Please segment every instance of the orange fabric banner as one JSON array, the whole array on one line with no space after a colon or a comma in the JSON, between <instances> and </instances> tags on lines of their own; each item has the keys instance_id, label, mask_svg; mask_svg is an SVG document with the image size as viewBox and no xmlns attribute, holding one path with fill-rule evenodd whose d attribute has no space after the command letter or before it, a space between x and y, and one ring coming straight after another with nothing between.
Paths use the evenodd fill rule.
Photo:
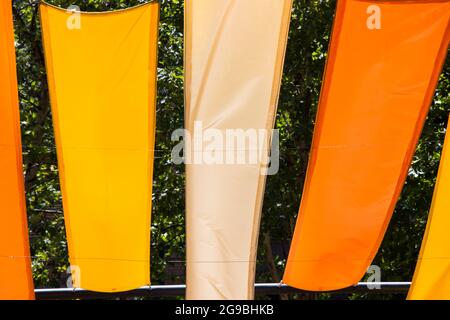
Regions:
<instances>
[{"instance_id":1,"label":"orange fabric banner","mask_svg":"<svg viewBox=\"0 0 450 320\"><path fill-rule=\"evenodd\" d=\"M14 41L13 23L11 1L0 1L0 300L7 299L34 299L28 236L23 177L18 95Z\"/></svg>"},{"instance_id":2,"label":"orange fabric banner","mask_svg":"<svg viewBox=\"0 0 450 320\"><path fill-rule=\"evenodd\" d=\"M419 136L421 132L447 51L449 36L450 1L433 0L379 1L339 0L319 107L306 181L298 219L283 281L293 287L317 291L333 290L350 286L358 282L365 274L379 247L405 180Z\"/></svg>"}]
</instances>

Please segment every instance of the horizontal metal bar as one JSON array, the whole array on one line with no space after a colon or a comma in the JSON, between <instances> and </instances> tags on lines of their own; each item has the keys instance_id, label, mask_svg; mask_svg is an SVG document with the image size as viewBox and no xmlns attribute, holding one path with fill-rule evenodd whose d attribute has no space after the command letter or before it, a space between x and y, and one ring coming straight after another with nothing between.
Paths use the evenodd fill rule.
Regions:
<instances>
[{"instance_id":1,"label":"horizontal metal bar","mask_svg":"<svg viewBox=\"0 0 450 320\"><path fill-rule=\"evenodd\" d=\"M95 292L82 289L61 288L57 289L35 289L36 298L42 300L67 299L109 299L120 298L143 297L168 297L185 296L186 285L155 285L153 286L147 286L126 292L108 293ZM356 293L379 294L406 294L410 286L411 282L361 282L356 285L348 288L329 292L332 293L338 293L347 294ZM298 294L314 293L320 293L297 289L284 284L274 283L259 283L255 285L255 291L256 295Z\"/></svg>"}]
</instances>

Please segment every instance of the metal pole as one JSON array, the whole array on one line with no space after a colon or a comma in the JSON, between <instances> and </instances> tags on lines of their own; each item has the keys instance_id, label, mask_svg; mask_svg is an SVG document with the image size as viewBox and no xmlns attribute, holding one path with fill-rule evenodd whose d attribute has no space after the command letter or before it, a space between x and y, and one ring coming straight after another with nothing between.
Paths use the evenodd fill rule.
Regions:
<instances>
[{"instance_id":1,"label":"metal pole","mask_svg":"<svg viewBox=\"0 0 450 320\"><path fill-rule=\"evenodd\" d=\"M59 289L39 289L35 290L36 299L43 300L68 299L107 299L122 298L145 297L170 297L185 296L186 285L155 285L140 288L126 292L114 293L104 293L94 292L82 289L61 288ZM411 282L361 282L356 285L351 287L331 292L332 293L339 293L350 294L355 293L378 294L406 294L410 286ZM262 295L297 294L312 293L310 292L290 287L284 284L274 283L260 283L255 285L255 295Z\"/></svg>"}]
</instances>

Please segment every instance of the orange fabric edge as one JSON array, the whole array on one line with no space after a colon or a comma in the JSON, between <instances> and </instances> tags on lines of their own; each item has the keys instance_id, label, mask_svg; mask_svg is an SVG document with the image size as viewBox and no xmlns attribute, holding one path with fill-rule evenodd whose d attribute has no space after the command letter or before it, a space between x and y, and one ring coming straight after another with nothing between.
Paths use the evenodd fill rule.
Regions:
<instances>
[{"instance_id":1,"label":"orange fabric edge","mask_svg":"<svg viewBox=\"0 0 450 320\"><path fill-rule=\"evenodd\" d=\"M11 90L11 96L14 100L15 107L12 113L14 122L14 135L16 155L18 185L21 190L20 195L20 207L22 218L23 252L28 253L28 256L24 257L27 271L26 275L28 284L28 300L35 300L31 263L30 245L28 233L28 220L26 208L25 186L23 172L22 145L21 138L19 102L17 88L17 73L15 49L13 44L12 48L7 48L6 53L7 52L10 62L9 67L9 72L15 82L10 88ZM14 29L13 20L11 17L11 25L7 26ZM11 5L7 6L11 8ZM12 9L11 14L12 16Z\"/></svg>"},{"instance_id":2,"label":"orange fabric edge","mask_svg":"<svg viewBox=\"0 0 450 320\"><path fill-rule=\"evenodd\" d=\"M40 15L43 49L45 53L45 63L50 100L50 105L52 113L52 120L56 145L58 165L58 177L59 175L61 193L64 207L64 203L68 204L68 200L65 194L66 185L64 176L60 173L64 171L64 165L63 156L61 148L61 136L60 136L56 97L55 98L56 86L53 70L53 66L52 49L46 46L51 46L51 39L49 31L43 22L45 20L49 21L47 11L49 5L42 1L39 8L40 12ZM71 238L70 229L70 219L66 209L64 209L65 212L64 216L64 220L66 228L66 236L67 240ZM68 249L69 252L74 252L74 249L70 241L67 241ZM69 264L72 260L69 255ZM72 271L72 276L76 276L75 275Z\"/></svg>"},{"instance_id":3,"label":"orange fabric edge","mask_svg":"<svg viewBox=\"0 0 450 320\"><path fill-rule=\"evenodd\" d=\"M322 126L321 121L325 112L325 108L321 106L326 104L325 102L328 96L329 86L333 73L339 41L345 10L346 0L337 0L335 18L333 23L328 52L328 57L325 66L320 97L319 99L311 148L307 168L304 187L303 188L302 196L305 200L301 202L295 227L300 226L303 222L304 216L301 212L307 201L310 186L307 182L311 180L317 158L317 149L312 148L320 139L321 130ZM297 247L298 237L293 237L290 249ZM288 256L288 261L289 259L290 253Z\"/></svg>"}]
</instances>

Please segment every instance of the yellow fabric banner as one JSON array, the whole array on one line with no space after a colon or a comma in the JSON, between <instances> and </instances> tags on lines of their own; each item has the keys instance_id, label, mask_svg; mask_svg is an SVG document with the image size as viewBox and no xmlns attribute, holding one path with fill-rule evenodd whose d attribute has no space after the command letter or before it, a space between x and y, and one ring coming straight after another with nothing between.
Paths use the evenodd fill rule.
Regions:
<instances>
[{"instance_id":1,"label":"yellow fabric banner","mask_svg":"<svg viewBox=\"0 0 450 320\"><path fill-rule=\"evenodd\" d=\"M434 0L382 1L338 0L338 4L327 65L317 118L310 159L299 215L283 281L291 286L308 290L333 290L350 286L356 283L364 276L380 245L403 185L430 105L441 68L447 54L449 31L450 1Z\"/></svg>"},{"instance_id":2,"label":"yellow fabric banner","mask_svg":"<svg viewBox=\"0 0 450 320\"><path fill-rule=\"evenodd\" d=\"M41 18L57 150L73 286L101 292L123 291L150 284L149 269L150 225L155 129L157 44L158 38L159 4L151 3L119 11L98 13L70 12L45 4L41 4Z\"/></svg>"},{"instance_id":3,"label":"yellow fabric banner","mask_svg":"<svg viewBox=\"0 0 450 320\"><path fill-rule=\"evenodd\" d=\"M449 236L450 224L450 160L449 156L450 146L450 121L449 124L442 153L440 167L437 178L433 200L429 215L427 226L422 245L413 280L408 297L411 300L450 300L450 274L449 270L450 260L450 240Z\"/></svg>"},{"instance_id":4,"label":"yellow fabric banner","mask_svg":"<svg viewBox=\"0 0 450 320\"><path fill-rule=\"evenodd\" d=\"M0 1L0 300L20 299L21 300L34 298L29 245L22 166L22 154L16 69L12 10L10 1Z\"/></svg>"},{"instance_id":5,"label":"yellow fabric banner","mask_svg":"<svg viewBox=\"0 0 450 320\"><path fill-rule=\"evenodd\" d=\"M264 159L268 152L277 105L292 4L292 0L186 0L185 7L186 127L191 140L188 144L187 161L187 299L253 299L257 244L262 202L265 188ZM256 143L241 145L225 139L229 137L245 140L257 132L263 136ZM250 152L257 156L251 160Z\"/></svg>"}]
</instances>

